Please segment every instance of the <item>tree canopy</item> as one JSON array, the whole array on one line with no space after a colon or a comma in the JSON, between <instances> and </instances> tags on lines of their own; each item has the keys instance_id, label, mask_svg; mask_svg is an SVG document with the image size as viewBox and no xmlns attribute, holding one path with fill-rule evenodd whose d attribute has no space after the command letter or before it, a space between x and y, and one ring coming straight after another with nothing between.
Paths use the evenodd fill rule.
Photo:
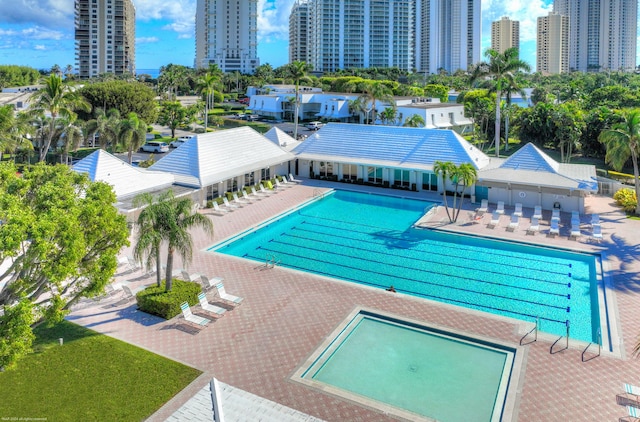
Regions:
<instances>
[{"instance_id":1,"label":"tree canopy","mask_svg":"<svg viewBox=\"0 0 640 422\"><path fill-rule=\"evenodd\" d=\"M156 95L153 89L142 83L120 80L110 80L110 81L91 83L86 85L79 90L80 94L85 97L92 107L92 116L80 115L86 120L97 117L95 113L97 109L108 110L114 109L118 110L121 116L127 116L131 113L135 113L142 120L146 122L155 122L157 118L157 104L155 100Z\"/></svg>"}]
</instances>

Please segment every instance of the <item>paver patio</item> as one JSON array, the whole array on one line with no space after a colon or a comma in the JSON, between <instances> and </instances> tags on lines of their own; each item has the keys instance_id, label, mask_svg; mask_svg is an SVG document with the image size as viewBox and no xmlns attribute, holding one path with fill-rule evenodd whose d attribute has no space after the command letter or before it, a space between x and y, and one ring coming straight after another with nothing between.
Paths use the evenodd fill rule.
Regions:
<instances>
[{"instance_id":1,"label":"paver patio","mask_svg":"<svg viewBox=\"0 0 640 422\"><path fill-rule=\"evenodd\" d=\"M136 311L135 301L115 306L116 299L80 306L67 318L77 323L195 367L227 384L327 421L390 421L389 416L289 381L291 374L356 306L371 308L477 335L486 336L517 344L529 326L515 321L461 308L276 267L267 270L263 264L203 251L213 244L310 199L320 189L345 185L306 180L302 184L222 216L208 214L215 224L215 237L207 238L200 232L193 232L197 252L187 270L214 276L223 276L227 292L244 297L244 302L198 332L186 328L177 320L167 321ZM547 238L548 220L543 219L541 233L534 236L525 234L533 209L527 209L516 232L507 232L508 217L504 216L500 226L492 230L485 227L490 215L477 225L467 216L476 205L467 203L458 224L444 224L445 214L441 206L426 224L432 227L590 251L602 251L607 253L616 301L609 305L617 309L620 336L621 357L603 355L585 362L581 358L582 348L575 347L553 354L548 351L556 337L542 336L538 341L518 349L526 355L521 381L510 387L517 389L516 416L521 421L563 421L568 419L590 421L614 420L626 414L625 407L616 404L616 394L622 392L622 382L640 384L640 360L631 357L631 351L640 329L640 221L629 220L613 206L611 198L593 196L587 199L587 213L600 213L604 239L599 243L589 242L588 216L583 216L584 237L570 241L565 232L558 238ZM210 378L202 377L152 416L151 420L164 420L207 383ZM379 192L441 201L441 197L430 193L399 192L382 188ZM116 274L118 280L138 279L136 283L148 283L154 279L142 279L139 273ZM185 267L178 259L176 268ZM464 406L464 391L459 405Z\"/></svg>"}]
</instances>

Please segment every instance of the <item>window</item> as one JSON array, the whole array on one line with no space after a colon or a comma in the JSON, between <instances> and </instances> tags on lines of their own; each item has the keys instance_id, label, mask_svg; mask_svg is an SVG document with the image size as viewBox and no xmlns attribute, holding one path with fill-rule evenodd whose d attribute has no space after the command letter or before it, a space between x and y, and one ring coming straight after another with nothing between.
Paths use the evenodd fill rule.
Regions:
<instances>
[{"instance_id":1,"label":"window","mask_svg":"<svg viewBox=\"0 0 640 422\"><path fill-rule=\"evenodd\" d=\"M367 170L367 181L373 183L382 183L382 168L374 167L368 167Z\"/></svg>"},{"instance_id":2,"label":"window","mask_svg":"<svg viewBox=\"0 0 640 422\"><path fill-rule=\"evenodd\" d=\"M409 170L394 169L394 185L406 186L406 187L410 186L410 174Z\"/></svg>"},{"instance_id":3,"label":"window","mask_svg":"<svg viewBox=\"0 0 640 422\"><path fill-rule=\"evenodd\" d=\"M353 164L343 164L343 178L349 180L356 180L357 178L357 165Z\"/></svg>"}]
</instances>

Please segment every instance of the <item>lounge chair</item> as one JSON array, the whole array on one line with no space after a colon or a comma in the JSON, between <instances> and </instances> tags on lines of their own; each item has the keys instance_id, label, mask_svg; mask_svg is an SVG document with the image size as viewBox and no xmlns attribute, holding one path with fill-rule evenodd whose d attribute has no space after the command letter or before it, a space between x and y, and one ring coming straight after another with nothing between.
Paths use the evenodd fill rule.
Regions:
<instances>
[{"instance_id":1,"label":"lounge chair","mask_svg":"<svg viewBox=\"0 0 640 422\"><path fill-rule=\"evenodd\" d=\"M233 202L239 206L244 206L242 205L250 204L250 201L242 199L239 198L237 193L234 192L232 195L233 197Z\"/></svg>"},{"instance_id":2,"label":"lounge chair","mask_svg":"<svg viewBox=\"0 0 640 422\"><path fill-rule=\"evenodd\" d=\"M275 191L271 190L266 190L262 184L259 185L260 193L261 193L265 195L271 195L275 193Z\"/></svg>"},{"instance_id":3,"label":"lounge chair","mask_svg":"<svg viewBox=\"0 0 640 422\"><path fill-rule=\"evenodd\" d=\"M204 275L200 275L200 277L201 283L204 289L207 290L211 288L216 286L216 285L224 280L222 277L212 277L210 278Z\"/></svg>"},{"instance_id":4,"label":"lounge chair","mask_svg":"<svg viewBox=\"0 0 640 422\"><path fill-rule=\"evenodd\" d=\"M505 210L504 209L504 202L502 201L498 201L497 206L496 212L499 214L504 214Z\"/></svg>"},{"instance_id":5,"label":"lounge chair","mask_svg":"<svg viewBox=\"0 0 640 422\"><path fill-rule=\"evenodd\" d=\"M527 234L535 235L538 231L539 233L539 219L535 217L534 216L531 220L531 223L528 229L527 230Z\"/></svg>"},{"instance_id":6,"label":"lounge chair","mask_svg":"<svg viewBox=\"0 0 640 422\"><path fill-rule=\"evenodd\" d=\"M289 181L293 183L300 183L303 181L294 178L294 177L290 172L289 174Z\"/></svg>"},{"instance_id":7,"label":"lounge chair","mask_svg":"<svg viewBox=\"0 0 640 422\"><path fill-rule=\"evenodd\" d=\"M487 227L492 229L499 225L500 214L496 211L495 210L492 214L492 217L490 222L487 226Z\"/></svg>"},{"instance_id":8,"label":"lounge chair","mask_svg":"<svg viewBox=\"0 0 640 422\"><path fill-rule=\"evenodd\" d=\"M482 198L480 207L477 209L476 210L477 213L484 213L488 212L488 201L487 199L483 199Z\"/></svg>"},{"instance_id":9,"label":"lounge chair","mask_svg":"<svg viewBox=\"0 0 640 422\"><path fill-rule=\"evenodd\" d=\"M215 214L222 215L226 214L232 210L230 209L221 209L216 201L214 199L213 204L213 209L214 209L213 213Z\"/></svg>"},{"instance_id":10,"label":"lounge chair","mask_svg":"<svg viewBox=\"0 0 640 422\"><path fill-rule=\"evenodd\" d=\"M268 196L270 195L265 192L257 192L255 188L256 187L251 187L251 191L253 196L257 197L260 199ZM261 185L260 188L262 188L263 187ZM262 190L264 189L260 189Z\"/></svg>"},{"instance_id":11,"label":"lounge chair","mask_svg":"<svg viewBox=\"0 0 640 422\"><path fill-rule=\"evenodd\" d=\"M276 189L270 180L267 180L266 183L266 188L268 188L270 192L275 193L277 193L277 191Z\"/></svg>"},{"instance_id":12,"label":"lounge chair","mask_svg":"<svg viewBox=\"0 0 640 422\"><path fill-rule=\"evenodd\" d=\"M523 214L522 209L522 204L520 203L516 203L515 206L515 210L513 214L514 215L519 216L517 217L522 217Z\"/></svg>"},{"instance_id":13,"label":"lounge chair","mask_svg":"<svg viewBox=\"0 0 640 422\"><path fill-rule=\"evenodd\" d=\"M552 213L551 221L559 221L560 219L560 210L558 209L554 209L553 208Z\"/></svg>"},{"instance_id":14,"label":"lounge chair","mask_svg":"<svg viewBox=\"0 0 640 422\"><path fill-rule=\"evenodd\" d=\"M283 182L281 183L277 178L275 179L276 187L280 189L288 188L292 187L292 185L288 185Z\"/></svg>"},{"instance_id":15,"label":"lounge chair","mask_svg":"<svg viewBox=\"0 0 640 422\"><path fill-rule=\"evenodd\" d=\"M627 383L624 383L623 385L625 392L616 396L616 400L618 404L623 405L631 405L635 407L640 407L640 387L635 386Z\"/></svg>"},{"instance_id":16,"label":"lounge chair","mask_svg":"<svg viewBox=\"0 0 640 422\"><path fill-rule=\"evenodd\" d=\"M125 271L129 271L134 272L140 269L141 265L131 256L123 256L118 258L118 266L126 266Z\"/></svg>"},{"instance_id":17,"label":"lounge chair","mask_svg":"<svg viewBox=\"0 0 640 422\"><path fill-rule=\"evenodd\" d=\"M512 232L516 230L518 228L519 224L519 216L515 214L514 213L511 217L511 220L507 228L507 231L511 231Z\"/></svg>"},{"instance_id":18,"label":"lounge chair","mask_svg":"<svg viewBox=\"0 0 640 422\"><path fill-rule=\"evenodd\" d=\"M243 300L243 298L226 293L223 282L219 282L219 283L215 285L215 287L217 291L220 298L224 300L232 302L236 304L240 304Z\"/></svg>"},{"instance_id":19,"label":"lounge chair","mask_svg":"<svg viewBox=\"0 0 640 422\"><path fill-rule=\"evenodd\" d=\"M639 422L640 420L640 409L636 407L627 405L626 408L627 408L628 416L623 417L618 420L621 422Z\"/></svg>"},{"instance_id":20,"label":"lounge chair","mask_svg":"<svg viewBox=\"0 0 640 422\"><path fill-rule=\"evenodd\" d=\"M125 298L128 302L129 301L136 298L137 293L144 290L151 285L143 285L133 288L127 285L123 284L121 287L124 294L124 300Z\"/></svg>"},{"instance_id":21,"label":"lounge chair","mask_svg":"<svg viewBox=\"0 0 640 422\"><path fill-rule=\"evenodd\" d=\"M578 220L578 221L580 220L580 216L578 211L572 211L572 213L571 217L572 221L574 220Z\"/></svg>"},{"instance_id":22,"label":"lounge chair","mask_svg":"<svg viewBox=\"0 0 640 422\"><path fill-rule=\"evenodd\" d=\"M202 327L206 326L211 320L203 317L197 316L192 313L188 303L184 302L180 305L182 312L183 316L186 321L196 325Z\"/></svg>"},{"instance_id":23,"label":"lounge chair","mask_svg":"<svg viewBox=\"0 0 640 422\"><path fill-rule=\"evenodd\" d=\"M262 199L258 196L249 196L245 190L242 190L241 193L241 197L250 203Z\"/></svg>"},{"instance_id":24,"label":"lounge chair","mask_svg":"<svg viewBox=\"0 0 640 422\"><path fill-rule=\"evenodd\" d=\"M604 238L603 237L600 225L594 225L592 235L593 239L599 242L600 241Z\"/></svg>"},{"instance_id":25,"label":"lounge chair","mask_svg":"<svg viewBox=\"0 0 640 422\"><path fill-rule=\"evenodd\" d=\"M551 225L549 231L549 235L553 236L555 235L559 235L559 220L555 219L552 219L551 221Z\"/></svg>"},{"instance_id":26,"label":"lounge chair","mask_svg":"<svg viewBox=\"0 0 640 422\"><path fill-rule=\"evenodd\" d=\"M202 309L208 312L221 316L226 312L226 309L209 303L204 292L199 292L198 297L199 303Z\"/></svg>"},{"instance_id":27,"label":"lounge chair","mask_svg":"<svg viewBox=\"0 0 640 422\"><path fill-rule=\"evenodd\" d=\"M192 274L185 270L181 270L181 275L183 280L191 282L198 281L201 279L201 275L196 273Z\"/></svg>"},{"instance_id":28,"label":"lounge chair","mask_svg":"<svg viewBox=\"0 0 640 422\"><path fill-rule=\"evenodd\" d=\"M591 222L589 223L593 226L601 224L600 223L600 219L599 214L592 214L591 218Z\"/></svg>"},{"instance_id":29,"label":"lounge chair","mask_svg":"<svg viewBox=\"0 0 640 422\"><path fill-rule=\"evenodd\" d=\"M542 218L542 209L540 205L536 205L534 208L534 213L532 217L532 218L536 218L539 220L543 219Z\"/></svg>"},{"instance_id":30,"label":"lounge chair","mask_svg":"<svg viewBox=\"0 0 640 422\"><path fill-rule=\"evenodd\" d=\"M228 209L232 209L234 210L240 208L240 206L235 204L231 204L226 197L223 197L223 205Z\"/></svg>"},{"instance_id":31,"label":"lounge chair","mask_svg":"<svg viewBox=\"0 0 640 422\"><path fill-rule=\"evenodd\" d=\"M581 235L580 225L578 224L572 224L570 234L570 238L574 238L576 239L580 237ZM571 223L575 223L575 220L574 222Z\"/></svg>"}]
</instances>

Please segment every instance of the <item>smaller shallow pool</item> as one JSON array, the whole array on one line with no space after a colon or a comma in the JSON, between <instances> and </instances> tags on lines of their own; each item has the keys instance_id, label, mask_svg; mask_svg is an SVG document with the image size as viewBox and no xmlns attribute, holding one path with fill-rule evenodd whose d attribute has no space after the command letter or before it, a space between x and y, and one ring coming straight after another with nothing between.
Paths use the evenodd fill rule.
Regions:
<instances>
[{"instance_id":1,"label":"smaller shallow pool","mask_svg":"<svg viewBox=\"0 0 640 422\"><path fill-rule=\"evenodd\" d=\"M414 420L458 421L462 420L491 421L503 420L506 400L511 384L516 354L515 347L475 338L364 310L358 310L347 319L294 375L294 380L390 414Z\"/></svg>"}]
</instances>

